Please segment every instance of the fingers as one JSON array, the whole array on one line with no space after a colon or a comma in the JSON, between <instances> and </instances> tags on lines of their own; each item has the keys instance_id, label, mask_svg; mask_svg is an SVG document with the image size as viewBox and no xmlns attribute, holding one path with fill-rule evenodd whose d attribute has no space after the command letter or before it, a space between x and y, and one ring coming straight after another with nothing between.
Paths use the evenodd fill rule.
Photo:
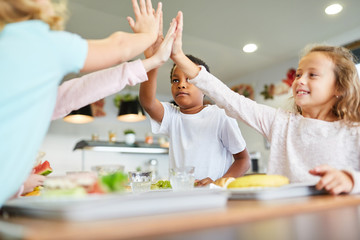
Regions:
<instances>
[{"instance_id":1,"label":"fingers","mask_svg":"<svg viewBox=\"0 0 360 240\"><path fill-rule=\"evenodd\" d=\"M316 185L316 189L320 190L324 189L333 195L337 195L341 193L349 193L352 189L354 184L352 180L352 177L345 173L345 172L335 169L331 168L331 169L326 172L326 173L319 181Z\"/></svg>"},{"instance_id":2,"label":"fingers","mask_svg":"<svg viewBox=\"0 0 360 240\"><path fill-rule=\"evenodd\" d=\"M170 24L170 26L166 35L164 41L169 41L170 38L175 36L174 35L177 25L177 23L174 18Z\"/></svg>"},{"instance_id":3,"label":"fingers","mask_svg":"<svg viewBox=\"0 0 360 240\"><path fill-rule=\"evenodd\" d=\"M151 0L146 0L146 9L148 14L152 14L153 13L153 9Z\"/></svg>"},{"instance_id":4,"label":"fingers","mask_svg":"<svg viewBox=\"0 0 360 240\"><path fill-rule=\"evenodd\" d=\"M140 10L141 14L147 13L147 8L146 7L145 0L140 0L139 2L140 6Z\"/></svg>"},{"instance_id":5,"label":"fingers","mask_svg":"<svg viewBox=\"0 0 360 240\"><path fill-rule=\"evenodd\" d=\"M334 168L333 168L328 165L319 165L321 166L316 166L316 167L310 170L309 171L310 174L318 176L322 176L328 172L329 171L334 170Z\"/></svg>"},{"instance_id":6,"label":"fingers","mask_svg":"<svg viewBox=\"0 0 360 240\"><path fill-rule=\"evenodd\" d=\"M205 186L209 184L215 182L210 178L209 177L201 180L199 180L195 183L197 183L196 186Z\"/></svg>"},{"instance_id":7,"label":"fingers","mask_svg":"<svg viewBox=\"0 0 360 240\"><path fill-rule=\"evenodd\" d=\"M156 17L160 17L160 13L161 15L161 19L162 17L162 3L160 2L159 1L158 5L156 13L155 12Z\"/></svg>"},{"instance_id":8,"label":"fingers","mask_svg":"<svg viewBox=\"0 0 360 240\"><path fill-rule=\"evenodd\" d=\"M129 25L132 29L134 32L135 22L131 17L127 17L127 18Z\"/></svg>"},{"instance_id":9,"label":"fingers","mask_svg":"<svg viewBox=\"0 0 360 240\"><path fill-rule=\"evenodd\" d=\"M331 185L334 185L334 177L336 177L332 174L327 174L323 176L316 185L316 188L319 190L323 189L323 188L328 191L329 190Z\"/></svg>"},{"instance_id":10,"label":"fingers","mask_svg":"<svg viewBox=\"0 0 360 240\"><path fill-rule=\"evenodd\" d=\"M134 11L135 16L138 16L140 13L139 4L138 6L137 0L132 0L133 11Z\"/></svg>"},{"instance_id":11,"label":"fingers","mask_svg":"<svg viewBox=\"0 0 360 240\"><path fill-rule=\"evenodd\" d=\"M159 27L159 34L158 32L159 36L163 36L163 15L162 10L160 14Z\"/></svg>"},{"instance_id":12,"label":"fingers","mask_svg":"<svg viewBox=\"0 0 360 240\"><path fill-rule=\"evenodd\" d=\"M178 26L182 28L183 26L183 13L180 11L179 11L176 17L177 23L178 21Z\"/></svg>"},{"instance_id":13,"label":"fingers","mask_svg":"<svg viewBox=\"0 0 360 240\"><path fill-rule=\"evenodd\" d=\"M154 11L153 9L151 0L139 0L139 5L137 1L138 0L132 0L132 2L134 13L136 17L142 14L151 15L155 12L152 11ZM156 13L158 16L162 10L162 4L160 3L158 3L158 8Z\"/></svg>"}]
</instances>

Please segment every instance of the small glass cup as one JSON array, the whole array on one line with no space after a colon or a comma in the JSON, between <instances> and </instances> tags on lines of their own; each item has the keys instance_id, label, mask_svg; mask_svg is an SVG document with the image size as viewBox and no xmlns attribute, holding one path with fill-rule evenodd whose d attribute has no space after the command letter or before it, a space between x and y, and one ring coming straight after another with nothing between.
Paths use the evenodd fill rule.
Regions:
<instances>
[{"instance_id":1,"label":"small glass cup","mask_svg":"<svg viewBox=\"0 0 360 240\"><path fill-rule=\"evenodd\" d=\"M151 171L144 172L140 172L138 171L136 172L130 172L128 173L131 186L133 192L136 193L146 192L150 191L151 187L152 173Z\"/></svg>"},{"instance_id":2,"label":"small glass cup","mask_svg":"<svg viewBox=\"0 0 360 240\"><path fill-rule=\"evenodd\" d=\"M112 131L109 131L108 134L109 139L109 143L114 143L116 140L116 133Z\"/></svg>"},{"instance_id":3,"label":"small glass cup","mask_svg":"<svg viewBox=\"0 0 360 240\"><path fill-rule=\"evenodd\" d=\"M103 176L111 174L117 172L123 172L124 170L124 166L122 165L95 165L97 166L92 166L91 169L92 171L96 172L98 176Z\"/></svg>"},{"instance_id":4,"label":"small glass cup","mask_svg":"<svg viewBox=\"0 0 360 240\"><path fill-rule=\"evenodd\" d=\"M99 141L99 135L95 133L94 132L91 136L91 140L94 141Z\"/></svg>"},{"instance_id":5,"label":"small glass cup","mask_svg":"<svg viewBox=\"0 0 360 240\"><path fill-rule=\"evenodd\" d=\"M145 143L148 144L153 144L153 136L151 132L147 132L149 133L146 133L145 138Z\"/></svg>"},{"instance_id":6,"label":"small glass cup","mask_svg":"<svg viewBox=\"0 0 360 240\"><path fill-rule=\"evenodd\" d=\"M184 166L186 167L172 168L170 170L170 181L173 191L185 191L193 189L195 180L194 173L195 167L191 166Z\"/></svg>"}]
</instances>

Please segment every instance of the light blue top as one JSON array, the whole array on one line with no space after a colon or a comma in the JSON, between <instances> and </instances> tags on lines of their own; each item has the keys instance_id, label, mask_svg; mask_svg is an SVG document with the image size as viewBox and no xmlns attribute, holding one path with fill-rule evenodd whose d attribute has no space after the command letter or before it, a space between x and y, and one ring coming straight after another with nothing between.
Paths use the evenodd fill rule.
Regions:
<instances>
[{"instance_id":1,"label":"light blue top","mask_svg":"<svg viewBox=\"0 0 360 240\"><path fill-rule=\"evenodd\" d=\"M84 65L87 54L87 42L77 35L62 31L52 31L46 23L38 20L32 20L16 23L7 24L0 34L0 154L0 206L19 189L30 173L40 146L47 131L56 101L57 88L63 77L70 72L78 72Z\"/></svg>"}]
</instances>

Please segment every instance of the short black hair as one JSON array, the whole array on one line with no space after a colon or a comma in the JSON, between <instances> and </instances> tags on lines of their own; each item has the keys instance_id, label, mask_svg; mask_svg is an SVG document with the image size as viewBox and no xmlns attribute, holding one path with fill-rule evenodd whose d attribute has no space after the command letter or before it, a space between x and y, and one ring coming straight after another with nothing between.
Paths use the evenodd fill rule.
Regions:
<instances>
[{"instance_id":1,"label":"short black hair","mask_svg":"<svg viewBox=\"0 0 360 240\"><path fill-rule=\"evenodd\" d=\"M191 61L197 65L201 65L205 67L208 72L210 73L209 66L202 60L189 54L186 54L186 55ZM174 63L172 68L170 72L170 81L172 78L172 76L174 69L176 65L175 63Z\"/></svg>"}]
</instances>

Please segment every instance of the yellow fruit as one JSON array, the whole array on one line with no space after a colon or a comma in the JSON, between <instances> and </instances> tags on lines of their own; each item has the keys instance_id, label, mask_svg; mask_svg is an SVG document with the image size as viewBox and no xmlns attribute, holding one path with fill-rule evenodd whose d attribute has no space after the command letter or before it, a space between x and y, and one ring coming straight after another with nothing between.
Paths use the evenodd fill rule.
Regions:
<instances>
[{"instance_id":1,"label":"yellow fruit","mask_svg":"<svg viewBox=\"0 0 360 240\"><path fill-rule=\"evenodd\" d=\"M237 178L228 185L228 188L235 188L254 187L278 187L284 185L289 184L289 180L287 177L279 175L265 175L258 174L254 175L249 175Z\"/></svg>"},{"instance_id":2,"label":"yellow fruit","mask_svg":"<svg viewBox=\"0 0 360 240\"><path fill-rule=\"evenodd\" d=\"M41 195L41 191L42 187L38 186L36 187L35 187L33 191L25 194L22 196L37 196Z\"/></svg>"}]
</instances>

